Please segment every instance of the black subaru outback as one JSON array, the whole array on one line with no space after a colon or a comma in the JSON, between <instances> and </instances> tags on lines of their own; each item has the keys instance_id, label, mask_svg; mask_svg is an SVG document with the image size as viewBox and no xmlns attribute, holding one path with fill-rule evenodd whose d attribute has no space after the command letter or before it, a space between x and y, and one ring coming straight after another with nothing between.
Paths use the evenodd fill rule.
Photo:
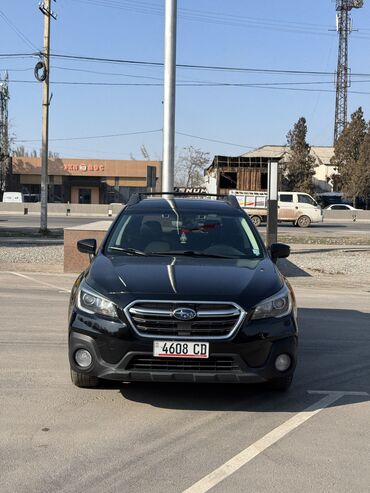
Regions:
<instances>
[{"instance_id":1,"label":"black subaru outback","mask_svg":"<svg viewBox=\"0 0 370 493\"><path fill-rule=\"evenodd\" d=\"M276 243L267 251L257 231L234 197L192 198L174 194L166 198L135 195L113 223L97 252L96 240L78 241L78 250L91 255L91 265L77 279L72 290L69 314L69 357L73 384L82 387L96 387L102 379L121 381L184 382L267 382L273 389L286 390L291 383L297 359L297 328L295 299L291 287L275 265L276 259L289 256L289 246Z\"/></svg>"}]
</instances>

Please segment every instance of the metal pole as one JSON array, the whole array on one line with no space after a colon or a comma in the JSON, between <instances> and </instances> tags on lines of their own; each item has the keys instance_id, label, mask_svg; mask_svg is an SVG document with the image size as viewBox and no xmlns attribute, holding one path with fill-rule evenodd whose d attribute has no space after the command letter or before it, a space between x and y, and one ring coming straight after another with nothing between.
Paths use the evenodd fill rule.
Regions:
<instances>
[{"instance_id":1,"label":"metal pole","mask_svg":"<svg viewBox=\"0 0 370 493\"><path fill-rule=\"evenodd\" d=\"M269 248L272 244L277 242L278 216L278 161L272 161L270 160L268 164L268 206L267 229L267 247Z\"/></svg>"},{"instance_id":2,"label":"metal pole","mask_svg":"<svg viewBox=\"0 0 370 493\"><path fill-rule=\"evenodd\" d=\"M165 50L164 73L164 115L163 138L163 161L162 192L172 192L174 188L174 172L175 150L175 110L176 88L176 44L177 22L177 0L166 0L165 7Z\"/></svg>"},{"instance_id":3,"label":"metal pole","mask_svg":"<svg viewBox=\"0 0 370 493\"><path fill-rule=\"evenodd\" d=\"M47 231L47 213L48 191L48 144L49 122L49 106L50 102L49 97L50 58L50 23L51 11L50 0L45 0L44 5L44 44L43 61L45 65L46 73L46 77L43 83L42 112L42 149L41 156L42 160L41 179L41 209L40 232L45 234Z\"/></svg>"}]
</instances>

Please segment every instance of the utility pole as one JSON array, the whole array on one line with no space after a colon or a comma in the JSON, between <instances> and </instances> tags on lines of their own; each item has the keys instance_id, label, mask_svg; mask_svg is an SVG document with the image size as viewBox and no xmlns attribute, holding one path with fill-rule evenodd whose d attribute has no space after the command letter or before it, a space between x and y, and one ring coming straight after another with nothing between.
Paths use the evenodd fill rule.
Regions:
<instances>
[{"instance_id":1,"label":"utility pole","mask_svg":"<svg viewBox=\"0 0 370 493\"><path fill-rule=\"evenodd\" d=\"M9 174L9 156L10 152L9 147L9 139L8 116L8 103L9 99L8 78L8 73L5 72L3 80L0 76L0 201L2 198L2 194L6 187Z\"/></svg>"},{"instance_id":2,"label":"utility pole","mask_svg":"<svg viewBox=\"0 0 370 493\"><path fill-rule=\"evenodd\" d=\"M177 0L165 0L165 50L164 73L164 115L163 138L163 156L162 179L162 192L173 192L174 188L174 172L175 150L175 111L176 89L176 46L177 24Z\"/></svg>"},{"instance_id":3,"label":"utility pole","mask_svg":"<svg viewBox=\"0 0 370 493\"><path fill-rule=\"evenodd\" d=\"M50 93L49 89L50 77L50 28L51 16L56 20L56 16L51 9L51 0L44 0L39 6L40 11L44 14L44 47L42 55L42 60L36 65L35 72L35 76L43 83L42 106L42 145L41 158L42 162L41 177L41 207L40 230L41 234L46 234L48 230L47 225L48 186L49 179L48 174L48 161L49 119ZM44 71L40 77L37 71L41 69Z\"/></svg>"},{"instance_id":4,"label":"utility pole","mask_svg":"<svg viewBox=\"0 0 370 493\"><path fill-rule=\"evenodd\" d=\"M363 0L336 0L337 20L337 30L339 34L339 38L338 61L336 77L336 102L335 117L334 140L334 145L345 128L347 124L348 98L348 88L350 85L350 74L348 66L348 45L349 35L352 31L352 22L350 12L353 8L361 8L363 5Z\"/></svg>"},{"instance_id":5,"label":"utility pole","mask_svg":"<svg viewBox=\"0 0 370 493\"><path fill-rule=\"evenodd\" d=\"M279 184L278 175L278 170L279 162L274 160L269 160L268 165L268 207L267 226L267 230L266 243L268 248L270 248L272 244L277 242L278 222L278 182Z\"/></svg>"}]
</instances>

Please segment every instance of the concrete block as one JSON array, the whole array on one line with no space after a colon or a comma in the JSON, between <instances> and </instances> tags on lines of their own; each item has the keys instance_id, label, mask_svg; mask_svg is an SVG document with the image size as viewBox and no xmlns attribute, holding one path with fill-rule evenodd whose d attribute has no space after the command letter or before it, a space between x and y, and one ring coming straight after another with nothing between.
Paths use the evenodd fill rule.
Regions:
<instances>
[{"instance_id":1,"label":"concrete block","mask_svg":"<svg viewBox=\"0 0 370 493\"><path fill-rule=\"evenodd\" d=\"M111 215L115 216L121 211L124 206L120 204L78 204L56 203L48 203L48 214L53 215L67 215L67 208L69 211L69 215L83 216L98 215L109 217L109 211L111 211ZM0 212L9 213L15 213L24 214L24 207L28 208L29 213L40 213L41 207L40 203L4 203L0 202Z\"/></svg>"},{"instance_id":2,"label":"concrete block","mask_svg":"<svg viewBox=\"0 0 370 493\"><path fill-rule=\"evenodd\" d=\"M85 270L89 266L90 260L88 255L80 253L77 248L77 241L90 238L96 239L98 247L100 245L106 234L111 224L111 221L99 221L83 225L66 228L64 230L64 272L69 273L79 273Z\"/></svg>"},{"instance_id":3,"label":"concrete block","mask_svg":"<svg viewBox=\"0 0 370 493\"><path fill-rule=\"evenodd\" d=\"M324 210L324 220L330 221L332 219L336 220L353 221L354 217L357 220L370 220L370 210L362 210L354 211L346 210L348 211L342 210Z\"/></svg>"}]
</instances>

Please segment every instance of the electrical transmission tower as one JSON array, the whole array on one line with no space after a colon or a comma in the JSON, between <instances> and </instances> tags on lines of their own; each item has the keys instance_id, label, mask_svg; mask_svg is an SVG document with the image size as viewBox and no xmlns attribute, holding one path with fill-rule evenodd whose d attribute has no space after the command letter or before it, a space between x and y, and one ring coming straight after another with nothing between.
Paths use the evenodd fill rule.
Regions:
<instances>
[{"instance_id":1,"label":"electrical transmission tower","mask_svg":"<svg viewBox=\"0 0 370 493\"><path fill-rule=\"evenodd\" d=\"M350 85L350 81L348 63L348 43L349 35L352 30L352 22L350 12L353 8L359 8L363 7L363 0L336 0L337 20L337 30L339 34L339 40L338 61L336 77L336 103L335 118L334 141L334 145L337 140L347 125L348 90Z\"/></svg>"},{"instance_id":2,"label":"electrical transmission tower","mask_svg":"<svg viewBox=\"0 0 370 493\"><path fill-rule=\"evenodd\" d=\"M0 76L0 196L5 188L6 179L8 170L9 160L9 141L8 118L8 103L9 99L8 78L8 73L6 72L3 80Z\"/></svg>"}]
</instances>

